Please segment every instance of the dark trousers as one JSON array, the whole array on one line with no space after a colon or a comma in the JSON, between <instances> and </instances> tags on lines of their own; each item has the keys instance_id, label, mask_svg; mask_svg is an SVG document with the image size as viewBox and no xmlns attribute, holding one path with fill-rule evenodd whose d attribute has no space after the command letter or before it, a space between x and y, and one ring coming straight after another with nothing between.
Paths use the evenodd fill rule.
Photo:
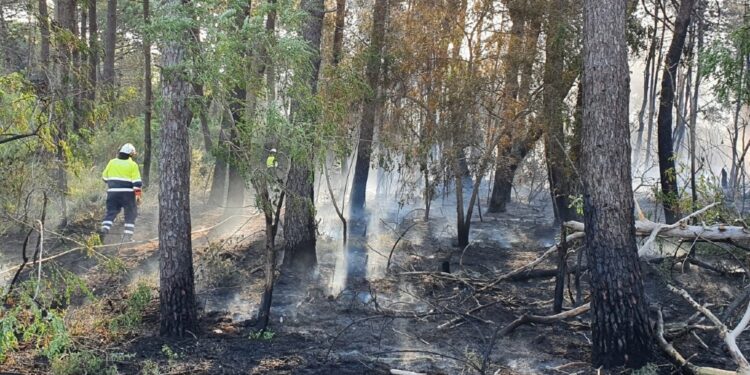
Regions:
<instances>
[{"instance_id":1,"label":"dark trousers","mask_svg":"<svg viewBox=\"0 0 750 375\"><path fill-rule=\"evenodd\" d=\"M111 228L116 217L122 209L124 211L124 234L133 234L135 226L135 220L137 216L137 207L134 192L108 192L106 204L106 213L101 226L102 232L108 232Z\"/></svg>"}]
</instances>

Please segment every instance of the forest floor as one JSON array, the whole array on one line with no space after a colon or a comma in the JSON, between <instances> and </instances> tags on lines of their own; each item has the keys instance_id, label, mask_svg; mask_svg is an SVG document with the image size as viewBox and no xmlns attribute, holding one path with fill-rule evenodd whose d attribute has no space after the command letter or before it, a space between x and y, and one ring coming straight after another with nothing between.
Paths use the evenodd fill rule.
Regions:
<instances>
[{"instance_id":1,"label":"forest floor","mask_svg":"<svg viewBox=\"0 0 750 375\"><path fill-rule=\"evenodd\" d=\"M390 225L388 218L370 224L367 234L366 280L342 281L342 270L347 269L340 237L334 233L335 219L319 224L324 229L318 241L318 267L314 277L302 279L283 271L275 287L270 332L257 338L252 327L263 286L263 219L259 214L227 218L218 210L194 209L193 241L200 328L190 337L179 340L161 338L158 334L158 245L155 239L155 210L145 210L139 219L136 243L100 249L103 255L123 262L117 267L77 252L54 260L57 265L82 276L97 299L83 298L71 303L65 320L78 347L88 348L124 374L388 374L391 368L433 374L597 374L589 364L591 334L588 315L551 325L521 326L509 335L500 338L498 331L523 314L551 315L555 277L500 282L490 287L493 278L531 262L555 242L559 230L551 223L549 207L513 203L504 214L485 214L473 223L471 245L464 249L453 247L450 223L437 208L427 223L408 213ZM685 270L663 264L643 264L647 296L651 305L662 307L666 322L685 322L695 311L665 287L667 282L687 289L699 303L707 303L717 313L742 294L746 280L743 275L730 277L693 266ZM696 364L733 369L716 333L703 333L675 338L674 345ZM50 364L30 348L22 348L7 359L0 373L49 374ZM126 312L139 285L146 285L152 297L141 310L137 325L117 334L102 323ZM702 260L732 267L725 252L700 247L698 254ZM675 369L666 358L656 355L647 373L672 373ZM384 266L395 241L411 226L396 247L388 273ZM740 349L750 350L750 337L739 337ZM566 308L570 307L575 290L566 288ZM451 273L440 273L443 261L449 261ZM551 258L536 268L554 269ZM463 313L467 320L447 325ZM582 279L585 298L588 286L585 272ZM96 224L93 216L82 228Z\"/></svg>"}]
</instances>

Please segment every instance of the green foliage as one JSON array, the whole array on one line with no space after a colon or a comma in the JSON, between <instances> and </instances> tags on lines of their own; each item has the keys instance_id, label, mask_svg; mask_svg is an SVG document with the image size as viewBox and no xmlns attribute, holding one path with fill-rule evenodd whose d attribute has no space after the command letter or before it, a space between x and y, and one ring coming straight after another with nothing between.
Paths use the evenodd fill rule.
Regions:
<instances>
[{"instance_id":1,"label":"green foliage","mask_svg":"<svg viewBox=\"0 0 750 375\"><path fill-rule=\"evenodd\" d=\"M736 100L740 100L744 103L750 103L750 74L746 71L746 63L750 55L750 29L749 18L745 17L744 21L731 31L726 39L716 39L702 54L704 60L702 68L703 74L714 79L713 89L721 102L727 105Z\"/></svg>"},{"instance_id":2,"label":"green foliage","mask_svg":"<svg viewBox=\"0 0 750 375\"><path fill-rule=\"evenodd\" d=\"M107 366L107 362L100 354L89 351L81 351L79 352L74 352L54 358L51 363L51 369L53 374L58 375L115 375L119 374L116 365Z\"/></svg>"},{"instance_id":3,"label":"green foliage","mask_svg":"<svg viewBox=\"0 0 750 375\"><path fill-rule=\"evenodd\" d=\"M147 360L142 363L142 364L141 368L139 372L140 375L159 375L160 373L158 364L152 360Z\"/></svg>"},{"instance_id":4,"label":"green foliage","mask_svg":"<svg viewBox=\"0 0 750 375\"><path fill-rule=\"evenodd\" d=\"M9 352L17 349L23 343L32 344L41 354L50 359L54 359L67 350L72 346L72 340L66 328L64 319L65 315L64 306L69 305L72 295L94 298L82 279L71 273L57 268L52 268L48 277L41 280L39 287L39 294L34 298L37 288L37 280L29 280L18 285L6 302L8 308L0 310L0 363L6 359Z\"/></svg>"},{"instance_id":5,"label":"green foliage","mask_svg":"<svg viewBox=\"0 0 750 375\"><path fill-rule=\"evenodd\" d=\"M275 335L275 332L268 330L261 330L259 331L251 332L248 337L248 338L252 340L256 340L267 341L273 339Z\"/></svg>"},{"instance_id":6,"label":"green foliage","mask_svg":"<svg viewBox=\"0 0 750 375\"><path fill-rule=\"evenodd\" d=\"M137 329L141 323L143 314L150 303L152 299L152 291L150 286L143 282L140 282L136 287L127 300L125 310L122 314L113 319L110 323L109 326L113 333L131 332Z\"/></svg>"},{"instance_id":7,"label":"green foliage","mask_svg":"<svg viewBox=\"0 0 750 375\"><path fill-rule=\"evenodd\" d=\"M568 208L575 208L576 214L582 216L583 216L584 212L584 206L583 197L582 195L572 196L573 195L569 196L570 203Z\"/></svg>"}]
</instances>

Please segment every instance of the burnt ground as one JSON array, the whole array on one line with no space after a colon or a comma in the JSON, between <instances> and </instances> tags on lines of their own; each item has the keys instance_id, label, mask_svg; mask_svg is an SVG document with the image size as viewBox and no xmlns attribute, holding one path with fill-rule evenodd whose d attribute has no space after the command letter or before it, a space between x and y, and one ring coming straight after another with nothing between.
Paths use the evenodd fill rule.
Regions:
<instances>
[{"instance_id":1,"label":"burnt ground","mask_svg":"<svg viewBox=\"0 0 750 375\"><path fill-rule=\"evenodd\" d=\"M341 274L348 266L342 260L343 249L335 220L322 221L318 249L319 265L313 277L304 279L282 270L274 292L270 338L252 338L254 319L262 288L263 229L262 217L253 214L228 220L217 210L197 210L193 222L197 300L199 304L200 326L193 336L178 340L158 336L158 257L153 226L155 215L145 212L139 219L138 243L100 249L101 255L122 261L118 268L96 256L73 254L55 259L56 264L80 274L98 297L94 300L82 298L71 303L67 321L79 347L96 351L122 374L388 374L391 368L433 374L574 374L598 373L590 365L590 329L586 315L553 325L523 325L506 337L496 337L496 332L524 313L551 314L554 277L505 282L486 288L493 278L532 261L554 243L557 232L550 221L549 208L513 203L507 213L487 215L473 223L472 244L464 250L453 246L451 223L435 210L435 219L425 222L407 210L394 217L380 213L367 226L365 259L361 268L366 279L342 280ZM662 264L643 264L647 297L654 308L661 307L667 323L685 321L695 310L665 288L667 282L687 289L698 302L707 304L720 315L732 301L744 293L745 277L727 276L694 266L686 270ZM675 338L675 347L696 364L733 369L733 365L715 332L699 332ZM135 284L148 284L154 297L144 311L140 325L129 333L114 335L99 323L122 312ZM12 355L1 370L13 373L48 374L50 365L28 348ZM698 256L704 261L732 266L733 258L706 245L699 247ZM667 359L656 353L651 373L674 373L674 369ZM414 223L395 249L389 272L385 272L386 259L397 237ZM445 326L450 320L484 305L456 324ZM750 350L750 337L740 336L740 348ZM566 309L576 290L566 289ZM546 260L538 269L553 269L553 260ZM438 273L447 260L452 273ZM587 288L585 272L582 278L584 294Z\"/></svg>"}]
</instances>

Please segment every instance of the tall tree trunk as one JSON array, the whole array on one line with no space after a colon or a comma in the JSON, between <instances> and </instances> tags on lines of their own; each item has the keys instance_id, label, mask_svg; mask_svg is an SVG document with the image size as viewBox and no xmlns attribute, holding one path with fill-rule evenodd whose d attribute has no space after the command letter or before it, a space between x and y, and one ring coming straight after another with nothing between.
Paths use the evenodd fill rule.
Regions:
<instances>
[{"instance_id":1,"label":"tall tree trunk","mask_svg":"<svg viewBox=\"0 0 750 375\"><path fill-rule=\"evenodd\" d=\"M98 61L99 51L97 17L97 1L91 0L86 3L88 3L88 19L89 23L88 32L89 44L88 61L88 80L89 88L87 98L92 106L96 98Z\"/></svg>"},{"instance_id":2,"label":"tall tree trunk","mask_svg":"<svg viewBox=\"0 0 750 375\"><path fill-rule=\"evenodd\" d=\"M50 61L50 23L48 7L46 0L38 0L38 11L40 34L40 59L41 67L45 76L49 74L48 70Z\"/></svg>"},{"instance_id":3,"label":"tall tree trunk","mask_svg":"<svg viewBox=\"0 0 750 375\"><path fill-rule=\"evenodd\" d=\"M238 126L243 122L243 112L244 108L243 104L247 95L244 88L234 89L232 101L229 105L233 120L232 127L229 131L229 140L230 148L228 151L228 178L227 201L226 209L228 213L236 213L244 207L246 182L242 172L241 160L237 156L239 144L239 137Z\"/></svg>"},{"instance_id":4,"label":"tall tree trunk","mask_svg":"<svg viewBox=\"0 0 750 375\"><path fill-rule=\"evenodd\" d=\"M336 4L337 6L335 16L335 26L333 39L332 56L332 64L334 67L338 65L342 58L343 40L346 15L346 0L336 0Z\"/></svg>"},{"instance_id":5,"label":"tall tree trunk","mask_svg":"<svg viewBox=\"0 0 750 375\"><path fill-rule=\"evenodd\" d=\"M663 73L659 112L657 122L659 167L663 204L666 222L671 224L677 220L679 215L678 208L678 192L675 163L675 155L673 151L672 136L672 116L675 93L675 79L691 17L694 0L682 0L680 6L675 24L673 37L667 54Z\"/></svg>"},{"instance_id":6,"label":"tall tree trunk","mask_svg":"<svg viewBox=\"0 0 750 375\"><path fill-rule=\"evenodd\" d=\"M691 99L690 126L690 158L691 180L692 202L692 211L694 212L698 210L696 178L696 155L697 149L696 145L697 141L697 117L699 110L698 102L702 77L701 68L702 70L702 60L704 37L704 29L703 16L705 12L705 6L703 1L699 0L698 6L699 12L696 29L697 37L696 62L696 68L695 85L693 95Z\"/></svg>"},{"instance_id":7,"label":"tall tree trunk","mask_svg":"<svg viewBox=\"0 0 750 375\"><path fill-rule=\"evenodd\" d=\"M643 96L640 110L638 114L638 120L639 126L637 132L637 139L634 154L634 160L635 168L638 168L640 164L640 156L642 149L643 134L645 127L645 116L649 101L649 95L651 91L651 73L655 64L655 56L657 41L658 16L656 16L658 13L655 8L653 18L653 26L651 40L644 70Z\"/></svg>"},{"instance_id":8,"label":"tall tree trunk","mask_svg":"<svg viewBox=\"0 0 750 375\"><path fill-rule=\"evenodd\" d=\"M192 115L188 102L192 89L191 83L187 80L184 66L189 60L188 54L191 37L189 30L183 30L179 39L168 42L162 47L162 95L164 103L160 131L160 164L159 228L160 278L160 334L181 337L194 330L197 324L197 315L194 290L194 279L191 242L190 195L190 150L188 128ZM186 0L166 0L174 7L187 7Z\"/></svg>"},{"instance_id":9,"label":"tall tree trunk","mask_svg":"<svg viewBox=\"0 0 750 375\"><path fill-rule=\"evenodd\" d=\"M56 45L56 67L53 82L54 101L60 106L53 116L56 127L55 137L57 172L56 170L57 190L60 199L62 220L60 226L67 226L68 213L67 204L68 187L66 166L67 160L64 146L68 138L68 130L74 119L74 103L71 99L72 91L72 84L71 71L73 51L75 47L73 40L66 43L60 43ZM76 23L75 25L76 0L57 0L55 10L55 17L60 29L75 35Z\"/></svg>"},{"instance_id":10,"label":"tall tree trunk","mask_svg":"<svg viewBox=\"0 0 750 375\"><path fill-rule=\"evenodd\" d=\"M151 42L148 28L150 25L150 0L142 0L143 12L143 16L145 28L143 32L144 75L144 157L143 180L144 186L149 186L150 180L150 171L152 155L152 136L151 132L152 108L153 97L152 90Z\"/></svg>"},{"instance_id":11,"label":"tall tree trunk","mask_svg":"<svg viewBox=\"0 0 750 375\"><path fill-rule=\"evenodd\" d=\"M564 122L565 98L567 94L563 75L564 71L565 26L562 13L567 7L567 0L555 0L550 2L546 43L546 56L543 77L543 104L545 128L544 140L546 161L548 169L548 176L555 215L555 219L559 222L573 220L575 211L570 208L569 197L572 193L570 183L571 177L565 175L567 161Z\"/></svg>"},{"instance_id":12,"label":"tall tree trunk","mask_svg":"<svg viewBox=\"0 0 750 375\"><path fill-rule=\"evenodd\" d=\"M371 159L372 146L377 110L381 99L379 94L381 69L382 52L384 44L388 0L375 0L373 11L373 20L369 48L367 53L366 78L370 92L366 97L363 104L363 111L359 129L359 137L352 189L350 210L355 213L362 213L366 200L366 191Z\"/></svg>"},{"instance_id":13,"label":"tall tree trunk","mask_svg":"<svg viewBox=\"0 0 750 375\"><path fill-rule=\"evenodd\" d=\"M292 158L291 165L286 184L287 192L284 229L285 239L285 252L284 261L286 265L297 271L312 274L317 261L316 254L316 230L313 181L314 177L312 172L314 155L306 153L303 158ZM303 0L300 5L300 9L308 13L308 17L302 29L302 36L312 52L310 64L312 68L307 79L311 97L317 94L318 78L321 60L320 55L320 47L324 16L324 0ZM318 119L310 114L297 103L291 107L298 109L292 115L293 121L301 126L306 127L304 131L312 137Z\"/></svg>"},{"instance_id":14,"label":"tall tree trunk","mask_svg":"<svg viewBox=\"0 0 750 375\"><path fill-rule=\"evenodd\" d=\"M228 133L232 126L231 115L224 111L221 118L221 126L219 132L217 147L212 151L216 159L213 173L211 189L209 195L209 204L216 206L223 206L226 200L227 186L227 179L228 169L227 160L229 147L228 146L229 138Z\"/></svg>"},{"instance_id":15,"label":"tall tree trunk","mask_svg":"<svg viewBox=\"0 0 750 375\"><path fill-rule=\"evenodd\" d=\"M110 94L112 94L114 90L115 80L115 69L114 69L116 45L117 33L117 0L107 0L107 26L104 41L104 64L102 78L103 84Z\"/></svg>"},{"instance_id":16,"label":"tall tree trunk","mask_svg":"<svg viewBox=\"0 0 750 375\"><path fill-rule=\"evenodd\" d=\"M663 62L663 48L666 30L666 21L662 21L662 26L659 40L659 44L657 48L658 52L658 57L652 66L649 99L648 121L647 132L647 137L645 152L645 166L647 169L650 165L651 157L651 150L654 121L654 118L657 113L656 106L656 101L657 83ZM663 0L655 0L660 3Z\"/></svg>"},{"instance_id":17,"label":"tall tree trunk","mask_svg":"<svg viewBox=\"0 0 750 375\"><path fill-rule=\"evenodd\" d=\"M626 38L626 2L618 0L584 0L584 68L583 79L584 95L582 145L582 168L584 187L584 215L588 261L591 272L592 350L592 365L608 368L623 365L636 368L646 363L652 355L652 334L647 312L639 262L636 250L631 177L628 107L629 99L629 74Z\"/></svg>"}]
</instances>

